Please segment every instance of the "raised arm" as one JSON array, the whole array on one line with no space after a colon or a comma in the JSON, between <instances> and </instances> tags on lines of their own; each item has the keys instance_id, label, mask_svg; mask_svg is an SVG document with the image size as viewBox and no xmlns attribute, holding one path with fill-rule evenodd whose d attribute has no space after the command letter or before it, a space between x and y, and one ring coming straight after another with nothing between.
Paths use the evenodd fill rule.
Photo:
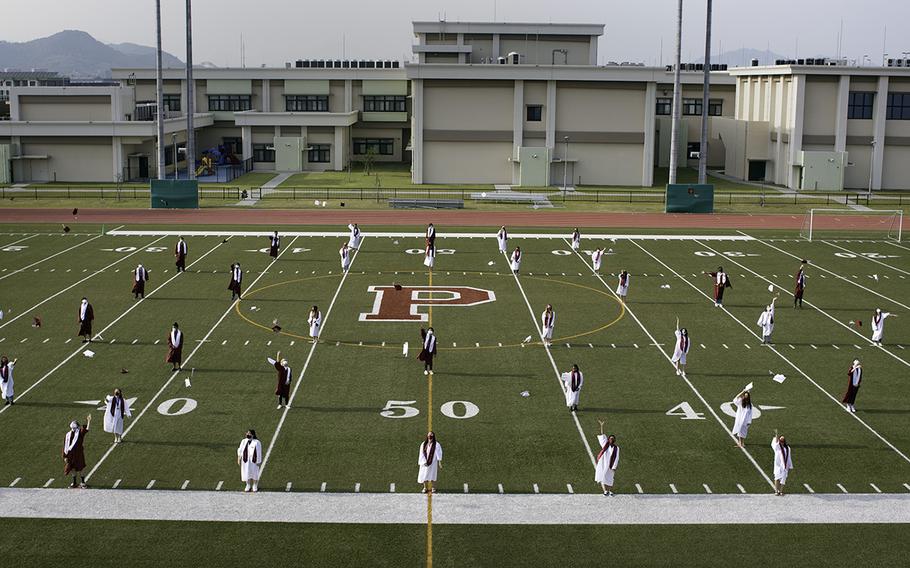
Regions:
<instances>
[{"instance_id":1,"label":"raised arm","mask_svg":"<svg viewBox=\"0 0 910 568\"><path fill-rule=\"evenodd\" d=\"M604 435L604 420L600 420L600 419L598 420L600 427L600 435Z\"/></svg>"}]
</instances>

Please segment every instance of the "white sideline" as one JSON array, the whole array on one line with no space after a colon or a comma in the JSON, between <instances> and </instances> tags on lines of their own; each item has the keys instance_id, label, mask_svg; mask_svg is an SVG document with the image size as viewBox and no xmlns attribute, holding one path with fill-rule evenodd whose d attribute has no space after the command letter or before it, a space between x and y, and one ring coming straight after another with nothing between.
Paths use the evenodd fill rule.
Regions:
<instances>
[{"instance_id":1,"label":"white sideline","mask_svg":"<svg viewBox=\"0 0 910 568\"><path fill-rule=\"evenodd\" d=\"M850 284L863 289L870 293L880 297L904 308L910 310L910 307L902 303L892 299L846 278L837 273L827 269L813 262L811 265L816 268ZM798 256L794 255L761 239L755 238L754 241L762 244L768 247L778 251L797 260L803 260Z\"/></svg>"},{"instance_id":2,"label":"white sideline","mask_svg":"<svg viewBox=\"0 0 910 568\"><path fill-rule=\"evenodd\" d=\"M851 413L842 405L840 401L779 351L774 345L767 345L767 347L834 402L840 410L856 420L907 462L910 463L910 458L879 433L855 413ZM692 283L654 255L636 243L632 243L643 251L707 299L713 301L713 299ZM761 341L761 337L724 307L720 307L723 311L755 338Z\"/></svg>"},{"instance_id":3,"label":"white sideline","mask_svg":"<svg viewBox=\"0 0 910 568\"><path fill-rule=\"evenodd\" d=\"M84 245L104 235L99 234L73 246L53 254L26 266L12 271L0 277L0 281L20 272L22 272L39 264Z\"/></svg>"},{"instance_id":4,"label":"white sideline","mask_svg":"<svg viewBox=\"0 0 910 568\"><path fill-rule=\"evenodd\" d=\"M879 349L904 365L910 366L910 363L892 352L886 348L875 343L870 339L856 331L853 327L847 325L840 321L809 301L804 300L803 303L816 310L826 317L857 336L861 338L870 345ZM791 296L795 295L790 290L773 282L767 278L737 261L731 257L725 257L729 261L743 269L786 293ZM723 257L721 253L706 244L696 241L696 243L719 256Z\"/></svg>"},{"instance_id":5,"label":"white sideline","mask_svg":"<svg viewBox=\"0 0 910 568\"><path fill-rule=\"evenodd\" d=\"M713 408L685 374L680 377L686 383L718 423L730 439L734 439L731 429L717 414ZM664 349L663 344L659 343L650 331L649 331L626 303L624 308L649 338L651 342L672 366L672 359ZM596 277L613 296L621 300L616 293L587 261L577 250L575 254ZM773 486L773 482L764 471L746 448L742 446L741 450L769 485Z\"/></svg>"},{"instance_id":6,"label":"white sideline","mask_svg":"<svg viewBox=\"0 0 910 568\"><path fill-rule=\"evenodd\" d=\"M182 369L173 373L152 398L143 408L136 418L131 420L129 425L124 431L121 438L125 438L166 389L182 371ZM184 365L189 362L199 349L207 343L208 339L215 330L234 308L234 305L240 300L234 300L227 309L203 337L182 363ZM286 251L289 250L298 237L295 237L281 252L276 258L272 260L266 268L260 272L247 289L247 293L254 288L256 284L269 270ZM112 444L86 476L86 480L89 480L107 458L119 444Z\"/></svg>"},{"instance_id":7,"label":"white sideline","mask_svg":"<svg viewBox=\"0 0 910 568\"><path fill-rule=\"evenodd\" d=\"M137 302L134 303L121 314L100 331L93 336L93 339L100 337L108 330L134 309L144 302L146 298L153 295L179 276L180 272L179 272L152 290ZM91 345L84 343L76 350L17 396L17 400L21 399L26 394L48 378L55 372L85 349ZM189 267L200 261L223 244L223 242L221 242L190 264ZM0 409L0 414L12 407L10 406L5 406Z\"/></svg>"},{"instance_id":8,"label":"white sideline","mask_svg":"<svg viewBox=\"0 0 910 568\"><path fill-rule=\"evenodd\" d=\"M668 235L646 234L585 234L586 240L641 240L686 241L697 239L712 241L752 241L756 238L746 235ZM215 236L267 237L272 235L272 231L193 231L149 230L112 230L106 234L117 236ZM349 237L350 233L346 231L279 231L284 237ZM438 238L496 238L496 233L476 232L437 232ZM364 231L362 235L372 237L425 238L425 232L382 232ZM524 239L564 239L565 235L561 233L517 233L509 235L509 238Z\"/></svg>"},{"instance_id":9,"label":"white sideline","mask_svg":"<svg viewBox=\"0 0 910 568\"><path fill-rule=\"evenodd\" d=\"M778 498L772 494L620 495L608 498L598 494L468 494L443 492L433 495L433 524L477 524L594 525L627 524L650 525L677 524L693 525L910 523L910 494L793 494ZM254 494L222 491L59 489L0 488L0 500L5 518L35 518L228 522L328 523L347 524L426 524L426 496L418 493L343 493L264 491Z\"/></svg>"},{"instance_id":10,"label":"white sideline","mask_svg":"<svg viewBox=\"0 0 910 568\"><path fill-rule=\"evenodd\" d=\"M875 258L869 257L833 243L826 241L821 241L825 244L851 254L854 254L858 258L867 260L903 274L906 275L910 275L910 272L890 265L886 263L882 262Z\"/></svg>"},{"instance_id":11,"label":"white sideline","mask_svg":"<svg viewBox=\"0 0 910 568\"><path fill-rule=\"evenodd\" d=\"M26 236L25 237L12 242L1 245L0 244L0 249L18 244L19 243L32 238L38 236L38 232L34 234L30 234Z\"/></svg>"},{"instance_id":12,"label":"white sideline","mask_svg":"<svg viewBox=\"0 0 910 568\"><path fill-rule=\"evenodd\" d=\"M1 329L12 323L25 315L29 315L37 308L58 296L68 291L78 285L100 274L130 257L143 251L147 248L162 240L164 236L158 238L132 252L125 255L100 269L92 271L89 275L69 286L59 291L45 299L25 310L22 310L19 314L0 325Z\"/></svg>"},{"instance_id":13,"label":"white sideline","mask_svg":"<svg viewBox=\"0 0 910 568\"><path fill-rule=\"evenodd\" d=\"M561 393L565 398L565 392L559 370L556 364L549 347L543 340L541 330L537 326L537 316L531 306L527 296L517 275L513 271L512 275L523 297L530 314L534 327L539 337L554 371L555 375ZM590 445L575 411L572 411L571 414L579 434L584 444L586 450L591 462L592 466L596 466L596 461ZM503 252L503 256L508 263L508 256Z\"/></svg>"},{"instance_id":14,"label":"white sideline","mask_svg":"<svg viewBox=\"0 0 910 568\"><path fill-rule=\"evenodd\" d=\"M298 377L293 390L287 404L284 408L278 424L269 444L260 467L260 480L264 472L273 449L283 426L289 409L292 405L307 370L319 341L312 343L307 357ZM352 266L362 248L365 237L361 237L360 245L356 250L348 266L348 270L344 272L337 288L323 319L319 334L321 335L330 316L334 305Z\"/></svg>"}]
</instances>

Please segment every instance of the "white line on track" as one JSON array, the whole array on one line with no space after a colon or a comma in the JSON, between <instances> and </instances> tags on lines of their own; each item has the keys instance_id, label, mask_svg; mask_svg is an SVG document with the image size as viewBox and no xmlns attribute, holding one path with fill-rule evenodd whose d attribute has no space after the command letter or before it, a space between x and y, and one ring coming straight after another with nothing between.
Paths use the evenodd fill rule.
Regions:
<instances>
[{"instance_id":1,"label":"white line on track","mask_svg":"<svg viewBox=\"0 0 910 568\"><path fill-rule=\"evenodd\" d=\"M823 243L840 250L854 255L858 259L863 259L877 264L887 268L901 273L906 275L910 275L910 272L904 270L890 265L879 260L853 251L830 242L826 241L821 241Z\"/></svg>"},{"instance_id":2,"label":"white line on track","mask_svg":"<svg viewBox=\"0 0 910 568\"><path fill-rule=\"evenodd\" d=\"M733 435L729 427L717 414L712 405L711 406L700 392L688 378L684 373L681 378L689 387L715 419L729 438L734 439ZM582 255L576 251L575 254L595 275L602 284L616 299L621 300L616 294L612 287L599 275ZM650 339L652 344L658 345L658 342L654 336L644 325L638 317L626 303L625 305L626 312L635 320L638 325ZM769 485L773 487L773 482L759 465L749 451L744 447L740 449ZM670 357L663 347L657 346L660 352L668 362L672 365L672 361ZM641 247L632 241L637 246Z\"/></svg>"},{"instance_id":3,"label":"white line on track","mask_svg":"<svg viewBox=\"0 0 910 568\"><path fill-rule=\"evenodd\" d=\"M78 244L53 254L22 268L14 270L0 277L0 281L20 272L24 271L37 265L81 246L103 236L99 234Z\"/></svg>"},{"instance_id":4,"label":"white line on track","mask_svg":"<svg viewBox=\"0 0 910 568\"><path fill-rule=\"evenodd\" d=\"M167 388L182 371L182 370L173 373L141 411L136 418L132 419L130 425L126 428L121 437L126 437ZM234 300L191 352L183 362L184 367L193 357L225 319L230 314L238 300ZM297 238L295 237L283 251L274 259L270 262L266 269L260 272L247 289L247 294L254 289L256 284L294 243ZM87 480L94 474L119 444L112 444L97 462L86 477Z\"/></svg>"},{"instance_id":5,"label":"white line on track","mask_svg":"<svg viewBox=\"0 0 910 568\"><path fill-rule=\"evenodd\" d=\"M572 410L571 415L589 457L592 466L596 465L595 458L587 438L581 425L576 412ZM537 321L536 316L517 274L512 275L522 295L531 317L532 323L538 336L542 338L542 332L537 326ZM564 390L562 383L561 375L553 357L550 348L545 341L541 341L542 345L550 362L561 393L564 395ZM503 256L508 263L508 256L503 252Z\"/></svg>"},{"instance_id":6,"label":"white line on track","mask_svg":"<svg viewBox=\"0 0 910 568\"><path fill-rule=\"evenodd\" d=\"M289 409L293 404L297 393L319 342L313 342L311 346L304 364L299 374L293 390L287 404L284 408L273 436L272 436L260 467L260 479L261 479L286 418ZM323 319L321 331L324 331L325 327L331 314L335 303L345 282L350 270L363 246L363 237L360 246L356 249L349 265L349 270L343 273L340 281Z\"/></svg>"},{"instance_id":7,"label":"white line on track","mask_svg":"<svg viewBox=\"0 0 910 568\"><path fill-rule=\"evenodd\" d=\"M133 304L94 336L96 339L101 337L104 332L111 328L132 311L144 302L147 298L152 296L179 276L179 272L151 291L143 298ZM83 343L80 347L18 395L17 399L21 399L26 394L44 381L69 361L75 357L90 345L90 343ZM194 261L190 266L202 260L209 254L213 252L225 242L221 242ZM0 409L0 415L10 407L5 406Z\"/></svg>"},{"instance_id":8,"label":"white line on track","mask_svg":"<svg viewBox=\"0 0 910 568\"><path fill-rule=\"evenodd\" d=\"M92 273L71 285L61 290L42 301L24 310L18 315L12 318L0 325L0 329L12 323L21 317L33 313L33 310L84 282L102 273L106 270L134 255L144 251L148 247L154 245L165 237L162 236L136 250L121 257L115 261L98 270L92 271Z\"/></svg>"},{"instance_id":9,"label":"white line on track","mask_svg":"<svg viewBox=\"0 0 910 568\"><path fill-rule=\"evenodd\" d=\"M835 403L839 409L856 420L902 458L910 464L910 458L856 414L848 411L837 398L832 395L799 367L772 345L768 345L767 347ZM632 243L657 262L665 267L701 295L710 300L712 298L649 251L637 243ZM761 337L723 306L721 309L751 335L761 341ZM837 349L837 345L831 345Z\"/></svg>"}]
</instances>

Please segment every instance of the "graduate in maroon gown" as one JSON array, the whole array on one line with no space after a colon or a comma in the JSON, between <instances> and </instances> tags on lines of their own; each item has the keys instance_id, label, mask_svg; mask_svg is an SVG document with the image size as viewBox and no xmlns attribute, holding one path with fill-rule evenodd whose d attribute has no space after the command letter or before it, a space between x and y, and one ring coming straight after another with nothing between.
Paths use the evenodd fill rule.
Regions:
<instances>
[{"instance_id":1,"label":"graduate in maroon gown","mask_svg":"<svg viewBox=\"0 0 910 568\"><path fill-rule=\"evenodd\" d=\"M848 382L847 389L842 399L842 403L849 412L855 413L855 400L862 382L863 370L860 362L857 358L853 363L847 374L848 378Z\"/></svg>"},{"instance_id":2,"label":"graduate in maroon gown","mask_svg":"<svg viewBox=\"0 0 910 568\"><path fill-rule=\"evenodd\" d=\"M421 351L418 356L418 360L424 362L424 375L433 375L433 360L437 350L437 342L434 330L431 326L425 330L421 327L421 335L423 342L423 346Z\"/></svg>"},{"instance_id":3,"label":"graduate in maroon gown","mask_svg":"<svg viewBox=\"0 0 910 568\"><path fill-rule=\"evenodd\" d=\"M175 255L177 272L185 272L186 260L188 249L187 245L183 237L181 235L175 247Z\"/></svg>"},{"instance_id":4,"label":"graduate in maroon gown","mask_svg":"<svg viewBox=\"0 0 910 568\"><path fill-rule=\"evenodd\" d=\"M149 278L149 271L140 263L133 271L132 276L133 283L132 292L134 295L134 299L144 298L145 290L145 285Z\"/></svg>"},{"instance_id":5,"label":"graduate in maroon gown","mask_svg":"<svg viewBox=\"0 0 910 568\"><path fill-rule=\"evenodd\" d=\"M184 338L183 333L179 328L178 322L174 322L172 329L167 338L168 344L168 352L165 363L171 363L173 372L180 370L182 363L182 351L184 343Z\"/></svg>"},{"instance_id":6,"label":"graduate in maroon gown","mask_svg":"<svg viewBox=\"0 0 910 568\"><path fill-rule=\"evenodd\" d=\"M802 308L803 295L806 284L806 279L805 268L807 261L802 259L801 264L795 277L794 306L796 308Z\"/></svg>"},{"instance_id":7,"label":"graduate in maroon gown","mask_svg":"<svg viewBox=\"0 0 910 568\"><path fill-rule=\"evenodd\" d=\"M233 263L230 272L231 277L228 288L232 293L232 300L241 298L241 286L243 273L239 263Z\"/></svg>"},{"instance_id":8,"label":"graduate in maroon gown","mask_svg":"<svg viewBox=\"0 0 910 568\"><path fill-rule=\"evenodd\" d=\"M725 288L732 288L732 285L727 275L724 271L722 267L718 267L717 271L704 273L713 279L713 295L715 307L722 307Z\"/></svg>"},{"instance_id":9,"label":"graduate in maroon gown","mask_svg":"<svg viewBox=\"0 0 910 568\"><path fill-rule=\"evenodd\" d=\"M292 378L292 372L287 360L280 357L280 352L278 352L275 358L267 358L267 360L275 369L277 373L277 381L275 395L278 395L278 404L277 408L280 409L285 405L290 408L289 400L290 394L290 386Z\"/></svg>"},{"instance_id":10,"label":"graduate in maroon gown","mask_svg":"<svg viewBox=\"0 0 910 568\"><path fill-rule=\"evenodd\" d=\"M92 331L92 324L94 317L93 309L92 305L88 302L87 298L83 297L80 306L78 314L78 321L80 325L78 336L79 335L83 337L82 343L86 343L91 341Z\"/></svg>"},{"instance_id":11,"label":"graduate in maroon gown","mask_svg":"<svg viewBox=\"0 0 910 568\"><path fill-rule=\"evenodd\" d=\"M274 234L270 238L270 242L269 253L270 257L277 259L279 255L280 245L280 238L278 234L278 231L274 231Z\"/></svg>"},{"instance_id":12,"label":"graduate in maroon gown","mask_svg":"<svg viewBox=\"0 0 910 568\"><path fill-rule=\"evenodd\" d=\"M72 421L70 425L70 430L65 436L63 449L62 453L64 461L64 475L68 476L72 475L73 480L70 488L82 487L83 488L87 487L84 476L82 473L86 466L84 450L84 441L90 427L91 415L87 415L85 426L80 426L76 420ZM77 486L77 476L81 477L81 483Z\"/></svg>"}]
</instances>

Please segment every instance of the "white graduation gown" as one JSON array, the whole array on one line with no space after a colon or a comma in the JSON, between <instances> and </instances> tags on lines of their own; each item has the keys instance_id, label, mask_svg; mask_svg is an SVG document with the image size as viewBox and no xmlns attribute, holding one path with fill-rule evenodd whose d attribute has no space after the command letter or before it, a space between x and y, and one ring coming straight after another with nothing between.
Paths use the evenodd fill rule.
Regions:
<instances>
[{"instance_id":1,"label":"white graduation gown","mask_svg":"<svg viewBox=\"0 0 910 568\"><path fill-rule=\"evenodd\" d=\"M779 480L781 484L785 484L790 470L793 469L792 458L792 451L788 448L786 463L783 457L778 439L776 437L771 441L771 446L774 453L774 479Z\"/></svg>"},{"instance_id":2,"label":"white graduation gown","mask_svg":"<svg viewBox=\"0 0 910 568\"><path fill-rule=\"evenodd\" d=\"M544 340L552 340L555 325L556 315L555 311L550 312L550 319L547 323L547 313L548 312L544 311L541 316L541 334Z\"/></svg>"},{"instance_id":3,"label":"white graduation gown","mask_svg":"<svg viewBox=\"0 0 910 568\"><path fill-rule=\"evenodd\" d=\"M521 261L521 257L520 253L516 255L516 252L513 252L510 258L510 267L513 272L518 272L520 269Z\"/></svg>"},{"instance_id":4,"label":"white graduation gown","mask_svg":"<svg viewBox=\"0 0 910 568\"><path fill-rule=\"evenodd\" d=\"M349 224L348 227L350 231L350 234L348 246L352 248L358 248L360 243L361 238L361 234L359 228L355 228L353 224Z\"/></svg>"},{"instance_id":5,"label":"white graduation gown","mask_svg":"<svg viewBox=\"0 0 910 568\"><path fill-rule=\"evenodd\" d=\"M578 371L579 382L578 380L578 389L574 391L571 388L572 376L572 372L563 373L561 378L564 384L564 394L566 402L566 406L570 407L578 405L580 393L584 382L584 378L582 372Z\"/></svg>"},{"instance_id":6,"label":"white graduation gown","mask_svg":"<svg viewBox=\"0 0 910 568\"><path fill-rule=\"evenodd\" d=\"M349 269L351 257L350 253L350 249L346 249L343 247L339 252L341 260L341 266L343 271L347 271Z\"/></svg>"},{"instance_id":7,"label":"white graduation gown","mask_svg":"<svg viewBox=\"0 0 910 568\"><path fill-rule=\"evenodd\" d=\"M578 251L580 248L580 234L576 232L573 232L571 239L571 247L573 251Z\"/></svg>"},{"instance_id":8,"label":"white graduation gown","mask_svg":"<svg viewBox=\"0 0 910 568\"><path fill-rule=\"evenodd\" d=\"M756 324L761 327L763 337L771 336L774 328L774 311L767 309L762 312Z\"/></svg>"},{"instance_id":9,"label":"white graduation gown","mask_svg":"<svg viewBox=\"0 0 910 568\"><path fill-rule=\"evenodd\" d=\"M319 337L319 332L321 324L322 314L320 311L315 317L312 312L308 318L308 322L310 327L309 331L310 337L315 338Z\"/></svg>"},{"instance_id":10,"label":"white graduation gown","mask_svg":"<svg viewBox=\"0 0 910 568\"><path fill-rule=\"evenodd\" d=\"M124 417L131 417L131 411L128 403L124 398L122 409L119 404L115 407L113 415L111 411L113 396L107 394L104 415L104 432L122 435L124 430Z\"/></svg>"},{"instance_id":11,"label":"white graduation gown","mask_svg":"<svg viewBox=\"0 0 910 568\"><path fill-rule=\"evenodd\" d=\"M508 240L506 231L500 230L497 234L498 248L499 246L499 252L503 254L507 254L507 242Z\"/></svg>"},{"instance_id":12,"label":"white graduation gown","mask_svg":"<svg viewBox=\"0 0 910 568\"><path fill-rule=\"evenodd\" d=\"M435 247L431 247L427 246L425 250L425 254L424 265L429 268L433 268L435 261Z\"/></svg>"},{"instance_id":13,"label":"white graduation gown","mask_svg":"<svg viewBox=\"0 0 910 568\"><path fill-rule=\"evenodd\" d=\"M886 312L882 312L881 317L877 323L874 315L871 321L873 334L872 335L872 341L880 342L883 338L884 324L886 318L892 314Z\"/></svg>"},{"instance_id":14,"label":"white graduation gown","mask_svg":"<svg viewBox=\"0 0 910 568\"><path fill-rule=\"evenodd\" d=\"M419 469L418 478L418 483L423 483L427 481L437 481L438 464L441 460L443 455L441 445L438 441L436 443L434 456L430 465L427 465L424 455L424 447L426 440L420 444L418 462Z\"/></svg>"},{"instance_id":15,"label":"white graduation gown","mask_svg":"<svg viewBox=\"0 0 910 568\"><path fill-rule=\"evenodd\" d=\"M740 397L737 397L731 402L736 409L736 413L734 425L732 431L732 435L745 439L747 436L749 427L751 424L753 411L751 406L748 407L744 406Z\"/></svg>"},{"instance_id":16,"label":"white graduation gown","mask_svg":"<svg viewBox=\"0 0 910 568\"><path fill-rule=\"evenodd\" d=\"M620 277L618 283L616 290L616 294L624 299L626 297L628 292L630 280L630 275L627 274L624 280Z\"/></svg>"},{"instance_id":17,"label":"white graduation gown","mask_svg":"<svg viewBox=\"0 0 910 568\"><path fill-rule=\"evenodd\" d=\"M260 441L257 439L248 440L244 438L238 447L237 454L240 459L241 481L246 482L259 479L259 472L262 461L262 447ZM243 455L245 447L247 450L247 460L243 462Z\"/></svg>"},{"instance_id":18,"label":"white graduation gown","mask_svg":"<svg viewBox=\"0 0 910 568\"><path fill-rule=\"evenodd\" d=\"M592 255L592 259L593 267L595 271L599 271L601 268L603 256L603 252L599 250L595 250Z\"/></svg>"},{"instance_id":19,"label":"white graduation gown","mask_svg":"<svg viewBox=\"0 0 910 568\"><path fill-rule=\"evenodd\" d=\"M615 471L619 463L619 448L614 445L609 448L597 462L595 466L595 480L596 482L611 486L614 484L614 479ZM607 436L602 434L597 437L602 450L607 443ZM613 467L610 469L609 463L615 452L615 459L613 459Z\"/></svg>"},{"instance_id":20,"label":"white graduation gown","mask_svg":"<svg viewBox=\"0 0 910 568\"><path fill-rule=\"evenodd\" d=\"M671 360L674 362L678 362L684 365L686 364L687 353L691 345L691 343L688 337L685 338L685 349L681 345L682 334L681 334L680 330L676 330L675 333L676 340L674 348L674 353Z\"/></svg>"},{"instance_id":21,"label":"white graduation gown","mask_svg":"<svg viewBox=\"0 0 910 568\"><path fill-rule=\"evenodd\" d=\"M0 393L3 399L8 399L14 396L14 381L13 377L14 371L14 364L11 360L7 366L7 374L5 382L2 376L0 376Z\"/></svg>"}]
</instances>

